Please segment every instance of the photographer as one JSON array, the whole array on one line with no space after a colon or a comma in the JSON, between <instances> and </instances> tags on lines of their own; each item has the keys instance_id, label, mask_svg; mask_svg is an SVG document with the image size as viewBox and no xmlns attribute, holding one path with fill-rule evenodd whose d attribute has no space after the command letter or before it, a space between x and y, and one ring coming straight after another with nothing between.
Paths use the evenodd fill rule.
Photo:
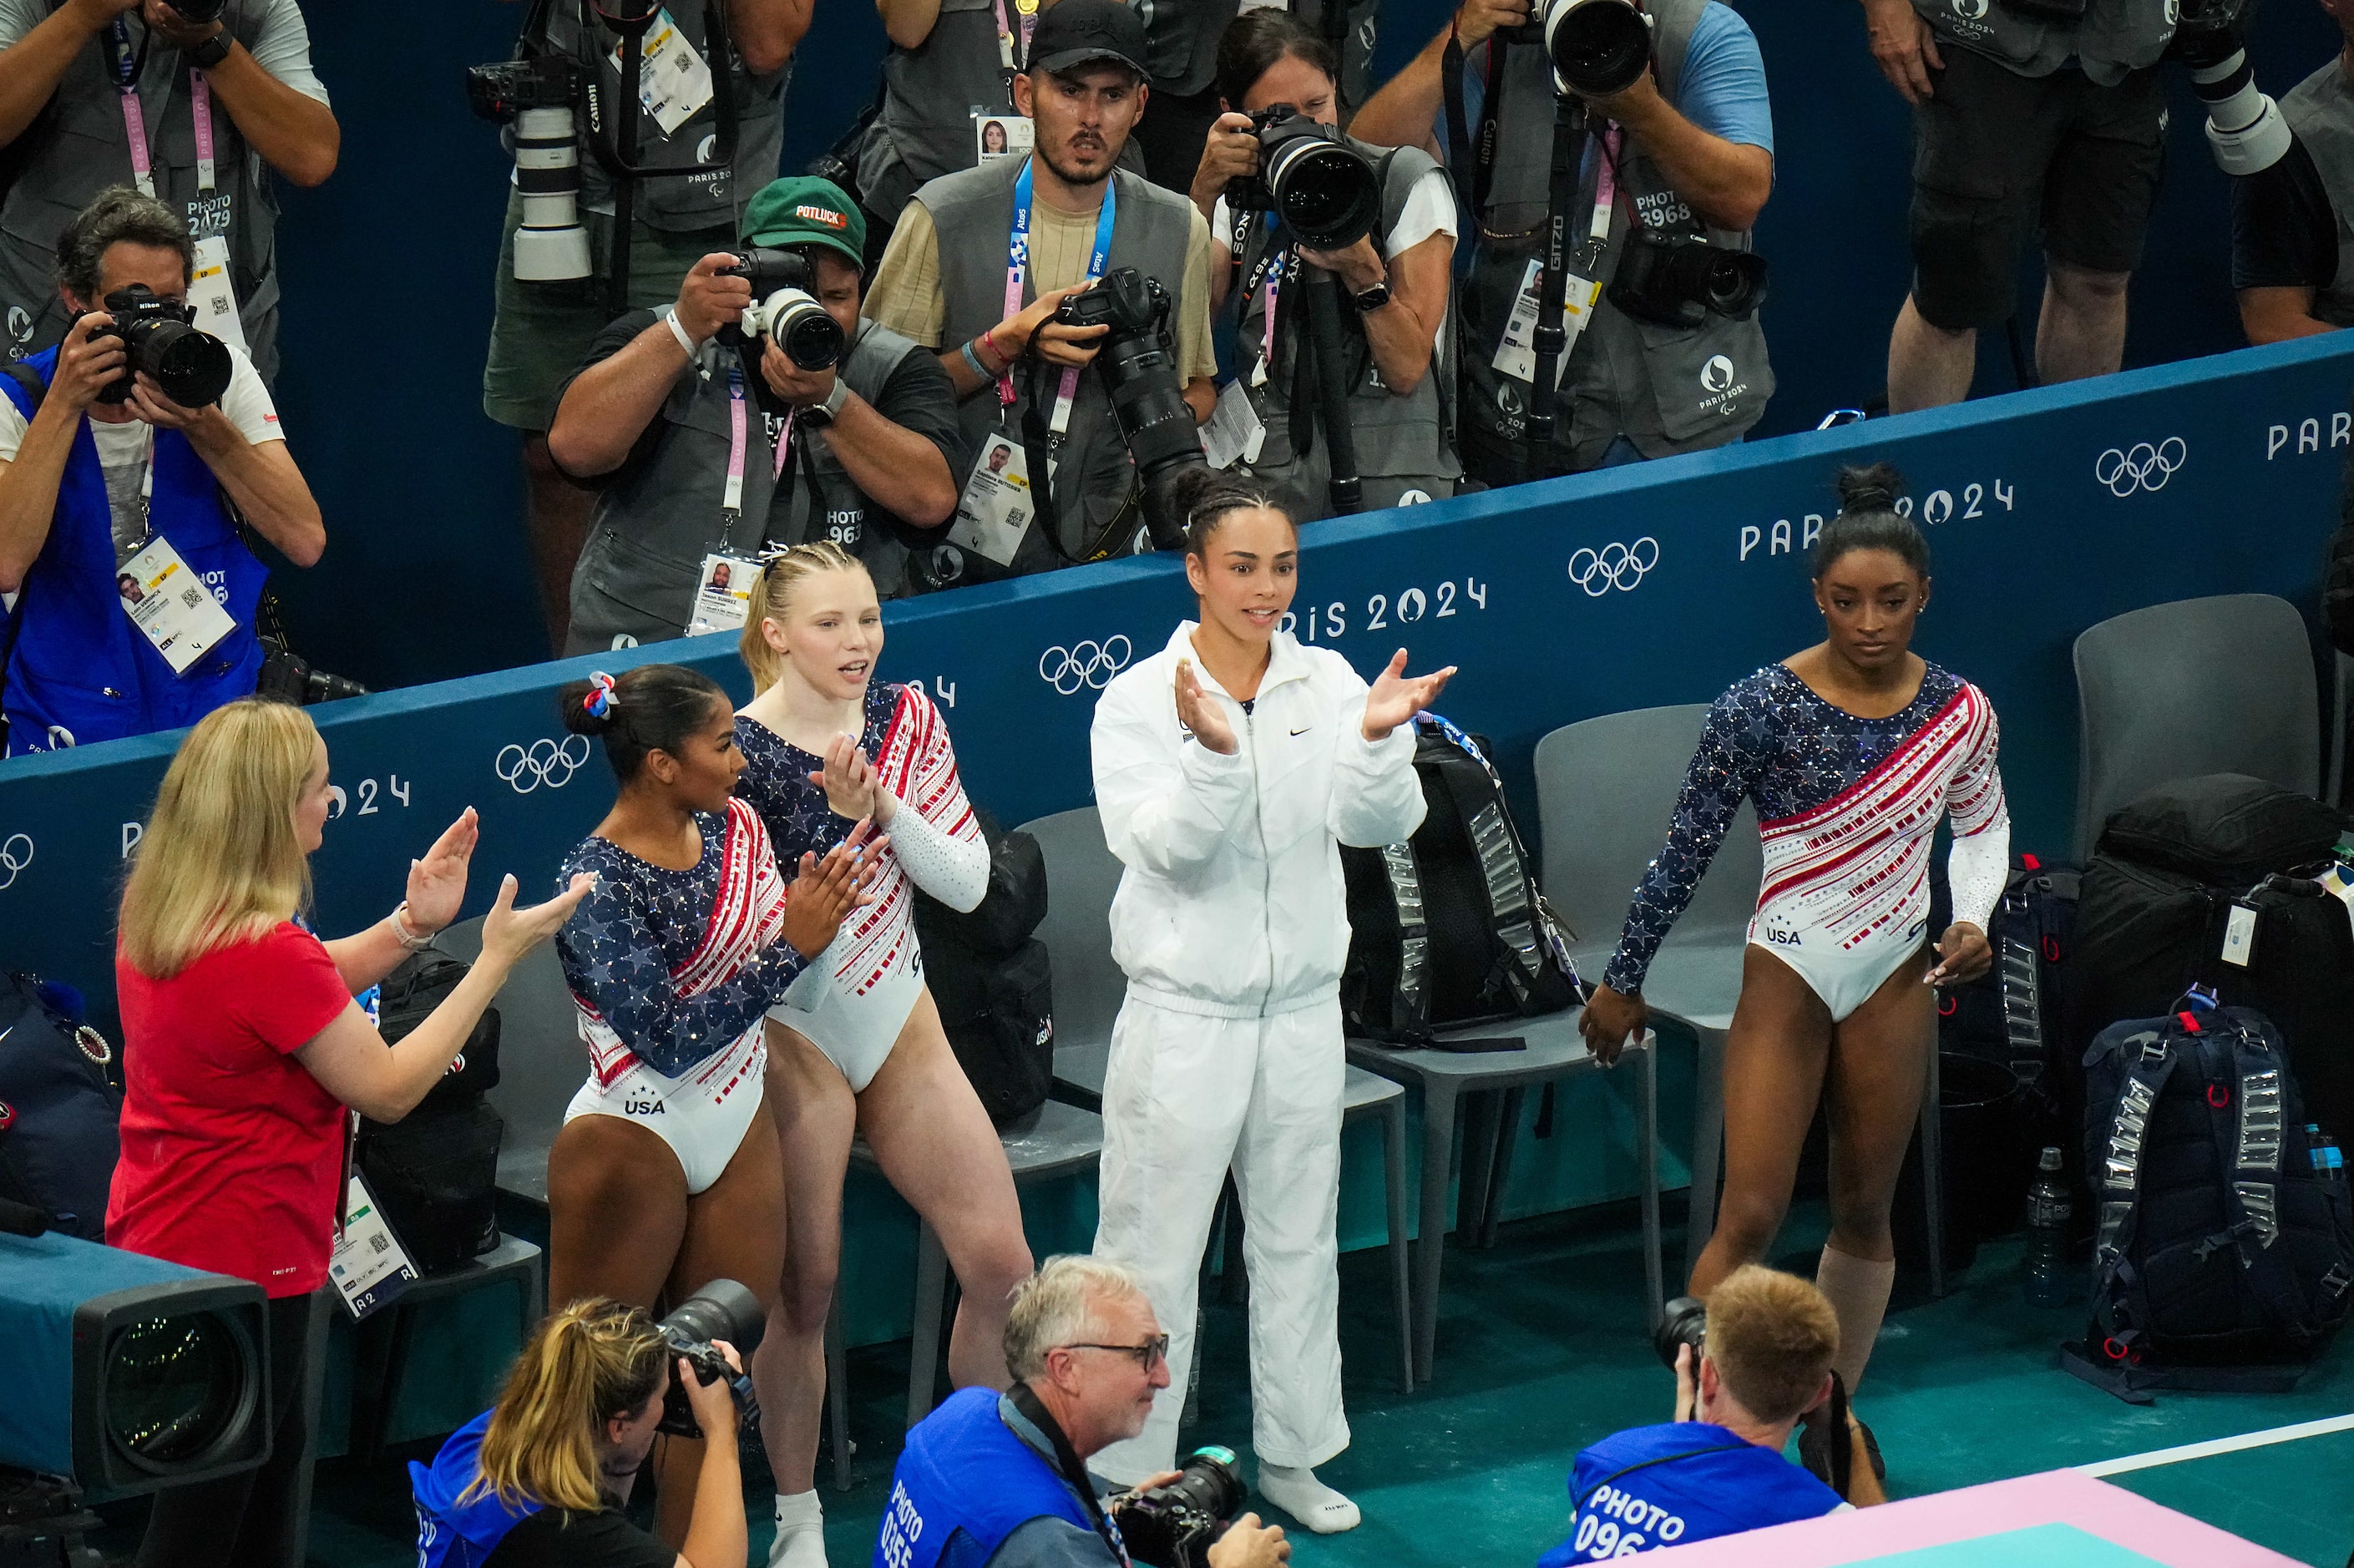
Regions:
<instances>
[{"instance_id":1,"label":"photographer","mask_svg":"<svg viewBox=\"0 0 2354 1568\"><path fill-rule=\"evenodd\" d=\"M1033 155L994 162L927 184L903 213L867 296L866 315L938 354L958 395L967 464L959 508L975 520L950 527L968 571L992 576L1036 571L1133 552L1143 535L1138 475L1095 363L1111 326L1057 322L1063 303L1110 272L1132 269L1172 296L1175 371L1196 424L1214 409L1208 223L1183 199L1116 167L1145 101L1143 26L1120 0L1061 0L1037 18L1029 71L1015 79L1015 105L1034 122ZM1031 525L1031 488L1045 479L1052 453L1051 526ZM994 471L995 450L1012 454Z\"/></svg>"},{"instance_id":2,"label":"photographer","mask_svg":"<svg viewBox=\"0 0 2354 1568\"><path fill-rule=\"evenodd\" d=\"M1887 392L1891 413L1961 402L1973 383L1978 330L1999 325L2015 315L2018 249L2031 233L2042 236L2047 281L2035 335L2035 374L2044 385L2117 371L2126 334L2127 281L2137 263L2163 162L2166 100L2155 66L2175 34L2178 0L2123 0L2083 24L2055 19L2051 8L2009 0L1861 0L1871 51L1882 74L1914 108L1916 145L1910 226L1915 273L1890 338Z\"/></svg>"},{"instance_id":3,"label":"photographer","mask_svg":"<svg viewBox=\"0 0 2354 1568\"><path fill-rule=\"evenodd\" d=\"M712 81L723 73L737 111L733 163L709 174L633 178L628 308L661 310L700 259L735 245L739 189L758 190L777 177L783 137L781 108L791 57L809 26L814 0L725 0L726 37L709 37L705 3L672 1L659 15L670 26L666 45L688 51L679 80L702 86L702 99L668 98L660 114L642 106L636 128L639 164L657 168L691 166L714 155L719 131ZM511 195L495 274L495 310L483 375L483 411L521 434L525 483L525 529L553 651L566 648L570 588L598 498L567 479L550 456L546 437L563 386L614 317L607 282L617 177L609 166L618 126L592 136L586 105L576 111L580 126L578 210L592 263L588 276L551 281L517 278L514 234L525 215L521 192ZM616 0L534 0L524 43L571 61L603 104L621 102L617 34L599 15L643 7ZM663 28L647 33L649 51Z\"/></svg>"},{"instance_id":4,"label":"photographer","mask_svg":"<svg viewBox=\"0 0 2354 1568\"><path fill-rule=\"evenodd\" d=\"M1004 1335L1005 1361L1016 1383L1009 1393L971 1387L955 1393L908 1433L884 1514L876 1559L914 1568L1125 1568L1129 1554L1105 1520L1104 1486L1084 1466L1097 1451L1140 1431L1157 1393L1171 1385L1166 1342L1139 1280L1119 1265L1086 1257L1056 1256L1016 1287ZM1206 1552L1211 1568L1280 1568L1291 1556L1283 1531L1246 1512L1235 1520ZM1154 1476L1139 1491L1176 1478Z\"/></svg>"},{"instance_id":5,"label":"photographer","mask_svg":"<svg viewBox=\"0 0 2354 1568\"><path fill-rule=\"evenodd\" d=\"M1522 0L1466 0L1450 23L1352 122L1352 134L1377 145L1444 147L1478 238L1458 304L1464 394L1457 431L1466 471L1490 485L1706 449L1737 440L1762 415L1775 386L1753 297L1736 314L1708 307L1666 272L1665 258L1697 242L1744 252L1774 182L1773 140L1762 56L1746 21L1716 0L1654 0L1647 5L1653 62L1622 92L1583 99L1588 127L1585 155L1566 211L1553 215L1550 175L1558 97L1547 50L1537 37L1518 31L1543 18ZM1568 252L1565 303L1589 302L1584 324L1571 310L1551 450L1532 453L1526 429L1535 370L1532 342L1549 216L1564 225ZM1448 104L1447 68L1457 58L1462 120ZM1649 281L1630 312L1630 285Z\"/></svg>"},{"instance_id":6,"label":"photographer","mask_svg":"<svg viewBox=\"0 0 2354 1568\"><path fill-rule=\"evenodd\" d=\"M1246 6L1236 0L1190 0L1143 5L1147 43L1143 59L1150 73L1153 96L1135 135L1148 177L1167 188L1185 192L1191 183L1201 147L1221 112L1234 106L1231 93L1222 93L1217 58L1223 37L1239 15L1267 8L1297 16L1336 58L1340 120L1365 102L1380 10L1379 0L1267 0Z\"/></svg>"},{"instance_id":7,"label":"photographer","mask_svg":"<svg viewBox=\"0 0 2354 1568\"><path fill-rule=\"evenodd\" d=\"M700 1383L685 1361L670 1354L661 1329L643 1309L591 1297L563 1306L541 1322L525 1345L495 1406L448 1438L429 1465L408 1465L419 1526L418 1568L742 1568L748 1551L736 1435L738 1416L727 1382ZM621 1511L658 1439L656 1429L673 1378L705 1436L687 1533L678 1552L631 1524ZM734 1346L712 1342L730 1366L742 1370Z\"/></svg>"},{"instance_id":8,"label":"photographer","mask_svg":"<svg viewBox=\"0 0 2354 1568\"><path fill-rule=\"evenodd\" d=\"M2243 327L2251 343L2263 344L2354 325L2354 273L2339 282L2342 227L2339 213L2354 216L2354 0L2318 0L2347 39L2340 51L2279 101L2279 110L2293 133L2286 152L2265 169L2232 181L2232 280Z\"/></svg>"},{"instance_id":9,"label":"photographer","mask_svg":"<svg viewBox=\"0 0 2354 1568\"><path fill-rule=\"evenodd\" d=\"M1553 1568L1719 1537L1847 1510L1852 1505L1821 1479L1782 1457L1795 1425L1832 1398L1831 1363L1839 1344L1838 1320L1820 1290L1795 1277L1751 1264L1725 1277L1708 1297L1703 1344L1679 1344L1674 1422L1623 1431L1580 1452L1569 1481L1574 1509L1572 1535L1540 1559L1540 1568ZM1850 1414L1840 1440L1848 1444L1852 1502L1869 1506L1885 1501L1862 1428ZM1811 1461L1812 1426L1800 1449Z\"/></svg>"},{"instance_id":10,"label":"photographer","mask_svg":"<svg viewBox=\"0 0 2354 1568\"><path fill-rule=\"evenodd\" d=\"M74 321L54 293L55 242L60 224L111 185L133 179L142 194L160 199L195 235L197 323L248 352L262 381L275 377L279 292L274 230L279 208L270 174L305 188L323 183L337 164L341 132L310 59L308 31L295 0L0 0L0 143L20 168L0 201L0 311L9 322L8 356L20 358L58 344Z\"/></svg>"},{"instance_id":11,"label":"photographer","mask_svg":"<svg viewBox=\"0 0 2354 1568\"><path fill-rule=\"evenodd\" d=\"M1330 515L1331 449L1292 408L1299 361L1311 342L1302 266L1332 274L1354 308L1342 309L1349 398L1338 415L1352 426L1364 511L1452 495L1461 472L1449 428L1448 362L1441 354L1456 228L1455 204L1444 172L1419 148L1381 149L1352 142L1381 179L1378 231L1337 252L1310 249L1267 212L1255 213L1242 253L1230 266L1214 264L1233 253L1235 221L1225 195L1234 182L1261 175L1260 142L1251 115L1281 105L1324 127L1336 123L1336 58L1323 40L1289 15L1271 9L1248 12L1229 26L1218 49L1222 114L1204 146L1192 196L1210 216L1217 256L1212 271L1214 310L1223 308L1240 279L1234 381L1222 397L1246 399L1263 435L1240 471L1287 489L1300 503L1299 521Z\"/></svg>"},{"instance_id":12,"label":"photographer","mask_svg":"<svg viewBox=\"0 0 2354 1568\"><path fill-rule=\"evenodd\" d=\"M744 217L743 248L785 251L807 264L811 295L842 334L840 361L812 371L795 363L770 332L745 337L740 351L713 340L758 303L731 251L697 260L668 312L635 311L609 325L561 393L547 440L561 471L602 490L591 537L573 575L567 652L578 653L740 626L746 588L764 550L821 540L834 543L864 561L885 599L907 591L907 553L952 516L962 455L954 392L933 355L859 314L864 217L831 182L804 175L774 181L755 196Z\"/></svg>"},{"instance_id":13,"label":"photographer","mask_svg":"<svg viewBox=\"0 0 2354 1568\"><path fill-rule=\"evenodd\" d=\"M74 217L58 240L58 292L73 323L61 344L12 367L0 390L0 590L16 593L13 644L0 696L11 756L177 727L255 690L263 658L254 623L268 570L239 535L244 523L299 567L315 564L326 545L319 509L287 449L273 405L249 357L233 344L217 344L212 362L226 366L226 389L196 408L177 404L145 369L133 374L121 312L141 310L175 333L197 253L185 224L160 201L115 186ZM156 579L185 567L170 595L119 593L121 576ZM209 591L213 605L184 598L192 579Z\"/></svg>"}]
</instances>

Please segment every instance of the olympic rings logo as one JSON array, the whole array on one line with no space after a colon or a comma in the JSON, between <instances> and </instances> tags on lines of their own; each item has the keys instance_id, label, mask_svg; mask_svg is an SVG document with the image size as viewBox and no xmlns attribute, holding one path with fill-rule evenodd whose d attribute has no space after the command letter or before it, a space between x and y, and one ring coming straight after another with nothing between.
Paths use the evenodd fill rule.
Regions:
<instances>
[{"instance_id":1,"label":"olympic rings logo","mask_svg":"<svg viewBox=\"0 0 2354 1568\"><path fill-rule=\"evenodd\" d=\"M2094 479L2121 499L2140 492L2157 492L2187 460L2187 444L2180 437L2170 437L2157 444L2139 442L2126 450L2108 448L2095 460Z\"/></svg>"},{"instance_id":2,"label":"olympic rings logo","mask_svg":"<svg viewBox=\"0 0 2354 1568\"><path fill-rule=\"evenodd\" d=\"M0 890L11 886L19 874L32 863L35 854L34 841L27 835L20 832L9 836L5 842L0 842Z\"/></svg>"},{"instance_id":3,"label":"olympic rings logo","mask_svg":"<svg viewBox=\"0 0 2354 1568\"><path fill-rule=\"evenodd\" d=\"M1133 655L1132 644L1124 634L1115 634L1100 642L1084 640L1066 649L1059 644L1043 652L1038 665L1039 677L1061 694L1072 695L1086 688L1103 689L1112 677L1127 666Z\"/></svg>"},{"instance_id":4,"label":"olympic rings logo","mask_svg":"<svg viewBox=\"0 0 2354 1568\"><path fill-rule=\"evenodd\" d=\"M1658 563L1660 548L1656 539L1646 535L1629 546L1614 542L1597 550L1582 546L1569 559L1567 569L1570 579L1591 597L1600 598L1615 588L1630 592Z\"/></svg>"},{"instance_id":5,"label":"olympic rings logo","mask_svg":"<svg viewBox=\"0 0 2354 1568\"><path fill-rule=\"evenodd\" d=\"M588 759L590 747L586 736L572 735L559 742L543 737L526 747L511 743L497 754L493 767L495 776L520 794L527 794L545 785L551 789L562 788Z\"/></svg>"}]
</instances>

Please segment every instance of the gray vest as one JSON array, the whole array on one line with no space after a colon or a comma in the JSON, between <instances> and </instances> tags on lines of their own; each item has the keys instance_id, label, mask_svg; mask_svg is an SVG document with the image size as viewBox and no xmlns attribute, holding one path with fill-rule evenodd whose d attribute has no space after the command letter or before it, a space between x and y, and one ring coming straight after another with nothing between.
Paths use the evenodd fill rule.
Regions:
<instances>
[{"instance_id":1,"label":"gray vest","mask_svg":"<svg viewBox=\"0 0 2354 1568\"><path fill-rule=\"evenodd\" d=\"M2349 87L2342 61L2335 57L2279 101L2279 106L2291 129L2311 156L2335 215L2338 261L2331 283L2317 291L2310 313L2338 327L2354 326L2354 87Z\"/></svg>"},{"instance_id":2,"label":"gray vest","mask_svg":"<svg viewBox=\"0 0 2354 1568\"><path fill-rule=\"evenodd\" d=\"M1014 189L1023 161L1012 159L936 179L916 194L936 226L945 313L942 344L947 350L963 344L1003 319ZM1127 543L1107 539L1136 489L1136 473L1093 366L1080 374L1053 490L1059 528L1059 554L1034 529L1013 565L1016 573L1046 569L1103 552L1127 553ZM1118 213L1107 271L1128 266L1161 281L1182 312L1182 289L1193 211L1190 202L1123 170L1114 171ZM993 383L961 400L958 413L968 455L967 471L957 475L960 488L991 433L1001 429L1021 442L1023 417L1034 395L1044 397L1049 413L1061 372L1033 358L1017 366L1013 377L1018 401L1002 414ZM1035 276L1024 276L1024 304L1036 298Z\"/></svg>"},{"instance_id":3,"label":"gray vest","mask_svg":"<svg viewBox=\"0 0 2354 1568\"><path fill-rule=\"evenodd\" d=\"M682 371L660 412L661 429L644 465L604 491L571 587L569 654L607 650L620 634L643 643L683 636L704 556L721 550L741 556L822 537L847 545L865 562L883 599L904 592L907 550L893 519L860 493L832 451L827 433L812 430L796 444L806 456L789 456L790 497L780 514L772 506L778 486L774 446L749 382L742 514L723 542L723 499L732 439L726 371L735 351L710 346L697 364ZM899 334L869 321L837 370L853 391L878 408L888 378L909 352L925 352ZM812 518L811 475L822 498L823 515Z\"/></svg>"},{"instance_id":4,"label":"gray vest","mask_svg":"<svg viewBox=\"0 0 2354 1568\"><path fill-rule=\"evenodd\" d=\"M24 168L0 205L0 338L12 358L38 352L59 341L70 322L57 289L55 245L69 220L107 186L133 184L132 156L105 29L84 44L61 78L52 101L11 150L24 154ZM275 376L278 287L274 253L275 196L266 170L215 94L211 111L217 187L209 200L200 196L189 63L158 38L152 47L138 87L157 195L200 235L219 232L226 204L232 281L251 359L265 380ZM250 0L231 0L223 20L239 41L250 50L260 36L262 5ZM134 46L142 27L131 26Z\"/></svg>"},{"instance_id":5,"label":"gray vest","mask_svg":"<svg viewBox=\"0 0 2354 1568\"><path fill-rule=\"evenodd\" d=\"M1555 403L1557 464L1572 470L1595 466L1614 436L1624 434L1651 459L1718 446L1738 438L1761 418L1775 385L1760 322L1712 315L1697 329L1662 326L1628 317L1605 292L1573 350ZM1473 469L1492 483L1521 478L1495 455L1524 446L1530 381L1506 376L1493 363L1531 261L1543 256L1554 111L1550 66L1541 47L1508 46L1502 65L1496 164L1470 273L1458 298L1467 402L1458 415L1465 450L1479 454ZM1624 138L1619 166L1622 194L1614 209L1601 272L1607 282L1628 239L1629 210L1641 212L1649 229L1663 236L1703 236L1715 245L1747 249L1749 234L1706 228L1631 135ZM1653 0L1659 81L1665 99L1675 103L1685 50L1707 0ZM1573 235L1585 232L1595 195L1591 175L1582 185L1568 221ZM1465 69L1484 76L1492 38L1471 51Z\"/></svg>"},{"instance_id":6,"label":"gray vest","mask_svg":"<svg viewBox=\"0 0 2354 1568\"><path fill-rule=\"evenodd\" d=\"M1330 454L1320 429L1305 458L1295 451L1291 438L1292 394L1299 348L1307 332L1306 266L1292 253L1278 292L1276 350L1265 385L1252 386L1256 367L1265 356L1264 302L1271 247L1262 216L1246 246L1233 300L1239 300L1233 366L1266 430L1257 461L1246 465L1248 472L1287 487L1299 500L1298 521L1330 515ZM1399 494L1415 490L1435 500L1451 495L1461 472L1443 398L1452 373L1451 357L1441 351L1412 392L1398 397L1380 381L1362 324L1344 298L1341 307L1352 376L1349 414L1367 506L1394 504ZM1351 144L1384 171L1381 235L1394 231L1414 185L1437 166L1426 153L1414 147L1389 151L1351 139ZM1213 266L1227 264L1222 254L1213 258Z\"/></svg>"},{"instance_id":7,"label":"gray vest","mask_svg":"<svg viewBox=\"0 0 2354 1568\"><path fill-rule=\"evenodd\" d=\"M737 151L732 169L703 175L641 179L633 194L635 220L655 229L680 233L724 226L735 231L737 209L778 175L783 136L781 104L791 61L773 75L755 76L745 70L730 42L719 40L737 106ZM620 103L620 71L614 58L620 36L585 16L586 0L557 0L547 19L548 46L592 71L601 103ZM637 107L640 165L690 165L713 156L716 123L715 105L706 105L666 138L654 118ZM585 106L579 112L582 206L608 215L613 211L612 178L595 153ZM716 76L722 68L706 38L705 0L670 0L664 10ZM604 141L613 143L617 126L610 119Z\"/></svg>"},{"instance_id":8,"label":"gray vest","mask_svg":"<svg viewBox=\"0 0 2354 1568\"><path fill-rule=\"evenodd\" d=\"M1915 12L1930 24L1942 42L1971 49L2027 78L2047 76L2074 58L2089 79L2100 85L2114 86L2129 72L2155 65L2174 36L2179 0L2090 0L2082 21L2071 23L2015 10L2003 0L1912 0Z\"/></svg>"},{"instance_id":9,"label":"gray vest","mask_svg":"<svg viewBox=\"0 0 2354 1568\"><path fill-rule=\"evenodd\" d=\"M1183 95L1201 94L1214 83L1216 52L1222 36L1239 13L1239 0L1128 0L1145 24L1147 36L1146 65L1154 91ZM1370 60L1375 48L1379 0L1286 0L1285 7L1321 33L1325 5L1338 2L1345 6L1348 20L1340 42L1341 99L1350 108L1362 104L1368 95Z\"/></svg>"}]
</instances>

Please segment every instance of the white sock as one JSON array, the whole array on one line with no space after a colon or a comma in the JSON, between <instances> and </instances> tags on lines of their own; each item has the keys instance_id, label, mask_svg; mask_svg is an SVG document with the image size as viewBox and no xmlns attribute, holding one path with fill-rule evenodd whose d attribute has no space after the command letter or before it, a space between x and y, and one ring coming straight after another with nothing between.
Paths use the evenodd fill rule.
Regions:
<instances>
[{"instance_id":1,"label":"white sock","mask_svg":"<svg viewBox=\"0 0 2354 1568\"><path fill-rule=\"evenodd\" d=\"M797 1494L777 1496L775 1505L776 1533L768 1556L768 1568L827 1568L821 1496L814 1489Z\"/></svg>"},{"instance_id":2,"label":"white sock","mask_svg":"<svg viewBox=\"0 0 2354 1568\"><path fill-rule=\"evenodd\" d=\"M1355 1502L1320 1481L1310 1467L1280 1467L1262 1462L1257 1472L1261 1494L1315 1534L1331 1534L1352 1530L1361 1522L1361 1512Z\"/></svg>"}]
</instances>

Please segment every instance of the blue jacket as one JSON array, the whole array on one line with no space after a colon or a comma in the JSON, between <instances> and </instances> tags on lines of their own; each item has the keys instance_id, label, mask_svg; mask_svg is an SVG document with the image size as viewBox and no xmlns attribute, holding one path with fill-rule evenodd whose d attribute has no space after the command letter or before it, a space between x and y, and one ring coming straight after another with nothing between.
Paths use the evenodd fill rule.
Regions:
<instances>
[{"instance_id":1,"label":"blue jacket","mask_svg":"<svg viewBox=\"0 0 2354 1568\"><path fill-rule=\"evenodd\" d=\"M1635 1428L1607 1437L1579 1454L1569 1483L1575 1512L1573 1534L1540 1559L1540 1568L1554 1568L1821 1516L1843 1506L1836 1491L1778 1453L1752 1444L1720 1425L1687 1421Z\"/></svg>"},{"instance_id":2,"label":"blue jacket","mask_svg":"<svg viewBox=\"0 0 2354 1568\"><path fill-rule=\"evenodd\" d=\"M976 1544L976 1560L984 1562L1019 1526L1042 1516L1058 1517L1092 1532L1093 1520L1054 1467L1005 1424L999 1412L1000 1394L988 1388L970 1388L957 1393L910 1432L895 1472L893 1490L882 1521L872 1568L933 1568L950 1538L960 1529Z\"/></svg>"},{"instance_id":3,"label":"blue jacket","mask_svg":"<svg viewBox=\"0 0 2354 1568\"><path fill-rule=\"evenodd\" d=\"M516 1523L540 1510L535 1502L512 1508L490 1492L461 1505L458 1499L480 1475L479 1450L493 1413L486 1412L448 1438L429 1467L412 1461L408 1467L419 1524L418 1568L480 1568Z\"/></svg>"},{"instance_id":4,"label":"blue jacket","mask_svg":"<svg viewBox=\"0 0 2354 1568\"><path fill-rule=\"evenodd\" d=\"M239 625L184 673L177 675L125 614L117 589L111 514L96 447L86 418L75 434L44 547L25 577L9 627L13 639L0 703L9 727L7 755L14 756L186 726L255 689L262 657L253 624L268 569L244 546L214 474L184 434L155 429L151 520L154 532L167 539ZM0 388L29 422L36 409L30 393L14 377L0 377ZM48 381L58 352L54 347L25 362Z\"/></svg>"}]
</instances>

